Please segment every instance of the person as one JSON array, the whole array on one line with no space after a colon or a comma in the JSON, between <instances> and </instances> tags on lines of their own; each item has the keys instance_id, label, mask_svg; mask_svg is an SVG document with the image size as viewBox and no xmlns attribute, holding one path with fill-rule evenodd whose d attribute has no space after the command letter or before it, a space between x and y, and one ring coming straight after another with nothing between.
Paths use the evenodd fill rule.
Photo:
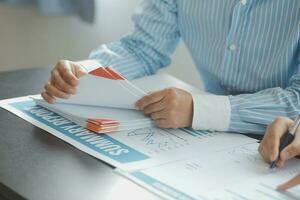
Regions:
<instances>
[{"instance_id":1,"label":"person","mask_svg":"<svg viewBox=\"0 0 300 200\"><path fill-rule=\"evenodd\" d=\"M177 88L170 88L148 94L136 103L136 107L152 118L158 127L167 128L191 127L198 130L209 130L263 134L267 125L277 116L282 116L294 118L300 109L299 101L300 95L300 73L299 69L300 53L300 1L296 0L274 1L240 0L208 1L186 0L144 0L133 15L134 29L117 41L102 45L91 52L88 60L75 62L63 60L58 62L52 71L52 74L42 93L43 98L50 103L54 102L57 97L66 98L75 93L79 82L79 77L89 71L102 66L110 66L128 79L133 79L153 74L160 69L169 65L171 61L170 57L176 48L180 40L184 41L204 82L205 88L210 94L193 94ZM187 69L189 66L181 66Z\"/></svg>"},{"instance_id":2,"label":"person","mask_svg":"<svg viewBox=\"0 0 300 200\"><path fill-rule=\"evenodd\" d=\"M280 168L283 168L286 161L300 154L300 129L297 129L297 132L295 133L295 137L291 144L290 144L279 153L280 139L287 133L289 128L293 123L291 119L283 117L278 117L267 127L266 132L259 146L259 152L265 161L269 163L277 159L279 155L279 159L276 165ZM278 190L285 190L294 186L300 184L300 174L283 184L278 186Z\"/></svg>"}]
</instances>

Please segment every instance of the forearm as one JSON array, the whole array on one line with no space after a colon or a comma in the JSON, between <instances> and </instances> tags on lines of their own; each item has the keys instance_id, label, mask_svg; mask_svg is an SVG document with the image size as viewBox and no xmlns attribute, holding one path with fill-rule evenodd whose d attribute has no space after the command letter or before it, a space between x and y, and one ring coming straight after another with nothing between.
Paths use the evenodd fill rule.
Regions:
<instances>
[{"instance_id":1,"label":"forearm","mask_svg":"<svg viewBox=\"0 0 300 200\"><path fill-rule=\"evenodd\" d=\"M119 41L115 42L105 45L103 45L98 49L92 52L90 56L90 59L98 61L102 66L110 66L123 75L128 79L133 79L148 75L154 74L159 69L166 66L170 63L170 58L163 59L156 57L149 58L150 54L150 51L145 50L137 45L124 43L125 42L130 42L129 39L124 39L124 42ZM166 60L163 64L156 60Z\"/></svg>"},{"instance_id":2,"label":"forearm","mask_svg":"<svg viewBox=\"0 0 300 200\"><path fill-rule=\"evenodd\" d=\"M246 94L234 96L230 96L231 108L231 117L229 131L247 133L255 133L264 134L266 126L270 123L278 116L288 117L292 119L296 117L300 110L299 97L300 91L294 87L290 87L286 89L278 88L273 88L264 90L257 93L251 94Z\"/></svg>"},{"instance_id":3,"label":"forearm","mask_svg":"<svg viewBox=\"0 0 300 200\"><path fill-rule=\"evenodd\" d=\"M122 74L129 79L134 79L139 77L156 73L161 68L169 65L171 61L170 56L175 49L179 41L180 37L177 21L177 6L176 1L172 0L160 1L151 0L149 1L144 1L140 6L140 7L133 17L134 27L133 31L128 35L115 42L100 46L91 53L89 59L96 60L103 66L110 66Z\"/></svg>"},{"instance_id":4,"label":"forearm","mask_svg":"<svg viewBox=\"0 0 300 200\"><path fill-rule=\"evenodd\" d=\"M300 111L299 96L300 92L292 86L286 89L278 88L271 88L252 94L244 94L233 96L219 96L213 95L209 96L198 95L194 95L194 109L193 128L198 129L225 131L244 133L263 134L267 125L274 120L275 117L280 116L285 116L293 119Z\"/></svg>"}]
</instances>

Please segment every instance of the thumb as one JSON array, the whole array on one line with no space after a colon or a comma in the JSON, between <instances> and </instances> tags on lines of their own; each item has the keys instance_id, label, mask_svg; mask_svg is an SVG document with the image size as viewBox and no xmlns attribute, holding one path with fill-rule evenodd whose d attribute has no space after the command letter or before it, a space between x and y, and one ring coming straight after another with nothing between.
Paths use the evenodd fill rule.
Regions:
<instances>
[{"instance_id":1,"label":"thumb","mask_svg":"<svg viewBox=\"0 0 300 200\"><path fill-rule=\"evenodd\" d=\"M69 64L71 68L71 70L76 77L79 78L88 73L87 69L85 67L84 68L80 62L73 62L69 61Z\"/></svg>"},{"instance_id":2,"label":"thumb","mask_svg":"<svg viewBox=\"0 0 300 200\"><path fill-rule=\"evenodd\" d=\"M84 75L88 74L88 71L84 68L78 67L76 71L76 75L78 79L79 78L83 76Z\"/></svg>"}]
</instances>

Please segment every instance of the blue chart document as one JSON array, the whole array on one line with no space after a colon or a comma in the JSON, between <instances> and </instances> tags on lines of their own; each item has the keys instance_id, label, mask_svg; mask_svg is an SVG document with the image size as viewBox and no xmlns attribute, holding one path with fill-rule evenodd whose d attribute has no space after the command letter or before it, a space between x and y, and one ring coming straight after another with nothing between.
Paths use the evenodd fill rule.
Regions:
<instances>
[{"instance_id":1,"label":"blue chart document","mask_svg":"<svg viewBox=\"0 0 300 200\"><path fill-rule=\"evenodd\" d=\"M218 150L225 149L233 145L232 140L237 144L243 144L255 141L254 140L244 136L233 134L217 133L203 132L186 129L171 130L154 128L148 128L105 134L96 134L47 109L35 104L31 97L21 97L19 98L10 99L0 101L0 106L29 122L41 128L72 145L81 150L91 155L125 171L128 171L147 168L169 162L183 159L200 152L204 154Z\"/></svg>"},{"instance_id":2,"label":"blue chart document","mask_svg":"<svg viewBox=\"0 0 300 200\"><path fill-rule=\"evenodd\" d=\"M284 169L269 170L269 164L262 161L257 151L258 143L252 143L229 148L225 150L204 155L199 154L193 158L188 159L142 170L130 172L123 172L119 169L117 172L134 181L138 184L157 194L168 199L192 200L197 199L208 200L206 199L219 200L229 199L232 200L285 200L300 199L300 188L294 188L287 192L279 192L275 190L277 185L286 181L300 172L300 161L296 159L289 161Z\"/></svg>"}]
</instances>

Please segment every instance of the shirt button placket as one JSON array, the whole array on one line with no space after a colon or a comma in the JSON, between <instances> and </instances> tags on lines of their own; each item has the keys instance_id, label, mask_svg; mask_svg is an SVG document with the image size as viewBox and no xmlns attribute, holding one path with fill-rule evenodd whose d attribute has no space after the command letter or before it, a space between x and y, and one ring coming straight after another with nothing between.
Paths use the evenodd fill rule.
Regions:
<instances>
[{"instance_id":1,"label":"shirt button placket","mask_svg":"<svg viewBox=\"0 0 300 200\"><path fill-rule=\"evenodd\" d=\"M235 56L237 56L238 44L234 41L238 40L239 29L240 29L242 17L244 10L247 9L247 5L249 0L239 0L238 4L234 7L232 20L233 20L231 24L233 25L230 29L229 34L227 40L227 52L225 52L225 54L223 66L223 70L221 70L223 79L221 82L222 87L223 86L227 85L227 87L233 84L232 82L234 77L236 74L233 76L229 73L231 68L231 67L235 67L236 64L237 66L236 60L239 59ZM229 92L233 89L230 87L225 89ZM238 74L240 69L236 66L236 70Z\"/></svg>"},{"instance_id":2,"label":"shirt button placket","mask_svg":"<svg viewBox=\"0 0 300 200\"><path fill-rule=\"evenodd\" d=\"M232 51L236 51L237 47L237 45L233 43L229 45L229 50Z\"/></svg>"}]
</instances>

